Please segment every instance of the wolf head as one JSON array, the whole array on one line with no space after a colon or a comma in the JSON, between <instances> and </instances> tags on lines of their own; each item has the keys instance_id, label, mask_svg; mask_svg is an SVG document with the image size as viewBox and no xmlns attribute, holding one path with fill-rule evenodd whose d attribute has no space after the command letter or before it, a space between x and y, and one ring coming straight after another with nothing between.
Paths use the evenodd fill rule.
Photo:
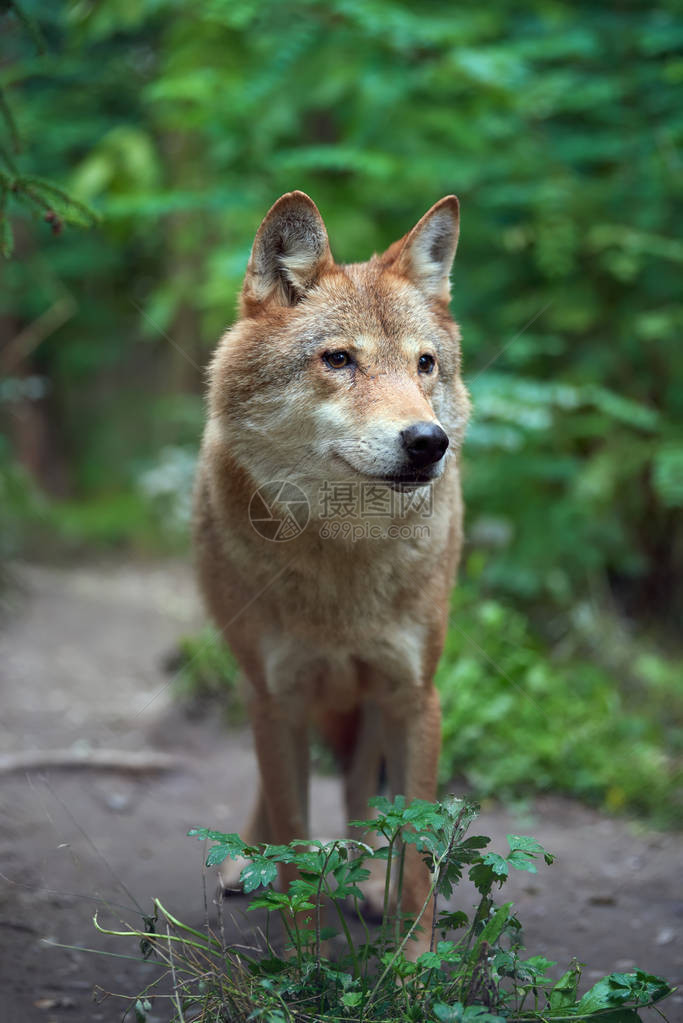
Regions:
<instances>
[{"instance_id":1,"label":"wolf head","mask_svg":"<svg viewBox=\"0 0 683 1023\"><path fill-rule=\"evenodd\" d=\"M312 199L297 190L281 197L268 212L255 237L240 300L240 320L222 339L210 371L209 410L213 427L233 458L258 486L270 480L287 479L304 486L327 480L366 480L401 488L428 484L443 475L461 442L469 412L468 396L460 377L459 330L449 314L449 275L457 244L459 219L457 198L449 195L435 204L407 234L384 253L360 264L338 265L332 258L325 225Z\"/></svg>"}]
</instances>

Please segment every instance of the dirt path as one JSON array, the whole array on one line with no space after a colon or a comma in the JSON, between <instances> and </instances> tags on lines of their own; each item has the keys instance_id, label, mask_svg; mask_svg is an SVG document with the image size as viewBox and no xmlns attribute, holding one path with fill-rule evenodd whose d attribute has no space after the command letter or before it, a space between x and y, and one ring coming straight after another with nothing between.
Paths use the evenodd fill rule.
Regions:
<instances>
[{"instance_id":1,"label":"dirt path","mask_svg":"<svg viewBox=\"0 0 683 1023\"><path fill-rule=\"evenodd\" d=\"M0 776L0 1022L5 1023L67 1023L120 1020L123 1004L117 1000L93 1001L93 985L131 995L150 981L150 968L133 961L50 946L49 941L137 955L135 944L98 937L90 920L101 899L120 905L121 919L136 921L136 901L146 912L156 895L179 917L196 924L203 918L201 847L184 834L194 824L237 830L242 825L254 786L254 760L245 731L228 732L212 719L187 720L173 704L161 663L179 635L202 620L186 565L90 565L67 569L15 565L15 586L5 593L0 622L0 676L2 680L0 752L107 749L175 754L180 760L177 770L131 776L112 769L38 770ZM478 830L493 836L495 849L504 850L506 832L532 833L559 857L555 866L536 875L518 875L511 894L525 927L527 947L567 964L573 954L600 973L637 965L683 983L683 857L680 836L652 834L626 822L612 820L568 801L547 796L521 819L496 806L485 808ZM313 797L314 828L319 836L338 834L343 818L335 779L316 778ZM683 996L668 1001L667 1014L672 1023L683 1020ZM242 900L235 900L235 927L244 927Z\"/></svg>"}]
</instances>

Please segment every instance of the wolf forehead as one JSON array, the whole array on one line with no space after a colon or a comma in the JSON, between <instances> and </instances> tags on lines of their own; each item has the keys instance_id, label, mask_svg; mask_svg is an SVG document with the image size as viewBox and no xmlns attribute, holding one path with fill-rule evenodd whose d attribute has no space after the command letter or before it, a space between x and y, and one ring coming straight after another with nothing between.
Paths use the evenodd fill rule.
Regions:
<instances>
[{"instance_id":1,"label":"wolf forehead","mask_svg":"<svg viewBox=\"0 0 683 1023\"><path fill-rule=\"evenodd\" d=\"M285 354L301 367L325 350L352 348L361 363L366 359L369 367L381 371L403 371L414 358L427 351L438 356L440 374L446 377L458 371L460 359L459 329L446 308L436 308L416 288L382 268L379 258L374 257L366 263L336 265L324 275L298 304L284 308L269 308L262 316L242 320L224 336L224 343L235 352L266 360L279 352Z\"/></svg>"},{"instance_id":2,"label":"wolf forehead","mask_svg":"<svg viewBox=\"0 0 683 1023\"><path fill-rule=\"evenodd\" d=\"M368 262L339 266L323 277L305 301L291 311L301 313L291 324L299 328L302 338L314 344L330 339L353 340L366 338L384 345L388 354L402 344L411 343L454 346L458 340L457 327L446 311L438 310L414 286L382 269L380 259L374 258Z\"/></svg>"}]
</instances>

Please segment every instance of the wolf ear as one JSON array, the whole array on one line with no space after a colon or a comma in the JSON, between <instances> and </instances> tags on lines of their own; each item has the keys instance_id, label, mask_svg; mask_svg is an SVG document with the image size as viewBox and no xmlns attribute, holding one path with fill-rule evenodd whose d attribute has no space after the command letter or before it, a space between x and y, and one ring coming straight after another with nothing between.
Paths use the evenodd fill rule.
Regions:
<instances>
[{"instance_id":1,"label":"wolf ear","mask_svg":"<svg viewBox=\"0 0 683 1023\"><path fill-rule=\"evenodd\" d=\"M266 215L256 235L247 268L242 294L245 304L260 304L272 298L281 306L294 306L315 283L323 271L333 265L326 229L317 207L304 192L294 191L279 198Z\"/></svg>"},{"instance_id":2,"label":"wolf ear","mask_svg":"<svg viewBox=\"0 0 683 1023\"><path fill-rule=\"evenodd\" d=\"M394 263L394 269L403 274L430 297L448 302L450 292L449 276L457 245L459 230L459 202L454 194L441 199L423 216L412 230L405 236Z\"/></svg>"}]
</instances>

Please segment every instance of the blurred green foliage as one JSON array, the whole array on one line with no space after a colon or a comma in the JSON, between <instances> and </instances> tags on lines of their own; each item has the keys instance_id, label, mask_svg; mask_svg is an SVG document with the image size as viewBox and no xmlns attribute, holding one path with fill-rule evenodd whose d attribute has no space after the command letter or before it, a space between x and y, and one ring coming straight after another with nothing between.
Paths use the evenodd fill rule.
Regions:
<instances>
[{"instance_id":1,"label":"blurred green foliage","mask_svg":"<svg viewBox=\"0 0 683 1023\"><path fill-rule=\"evenodd\" d=\"M216 705L230 724L243 724L247 718L240 690L238 666L231 652L212 625L207 625L197 633L181 637L175 660L167 666L172 673L175 694L192 713L196 709L199 713Z\"/></svg>"},{"instance_id":2,"label":"blurred green foliage","mask_svg":"<svg viewBox=\"0 0 683 1023\"><path fill-rule=\"evenodd\" d=\"M610 721L630 698L625 676L597 644L591 654L602 666L557 667L554 653L582 608L619 615L666 640L682 616L683 527L683 409L680 283L683 27L674 0L613 7L539 0L522 8L501 0L484 5L388 0L211 0L199 8L169 0L77 0L52 7L26 1L46 40L43 54L12 12L3 18L5 56L0 82L24 149L14 158L20 174L45 177L101 214L101 226L86 233L66 228L58 239L8 195L17 251L1 270L0 315L11 336L68 296L76 311L12 371L46 381L46 413L66 470L72 524L74 503L94 507L85 533L114 543L169 523L175 536L181 531L191 462L202 423L202 368L219 333L230 323L254 231L268 207L280 193L300 187L319 203L338 261L363 259L404 233L436 198L454 190L462 201L461 242L454 273L453 312L462 326L465 368L476 408L464 459L472 585L486 607L509 608L495 628L476 611L476 598L462 610L475 639L512 678L531 670L542 705L583 693L577 705L597 722L596 742L610 743ZM442 676L449 713L459 722L459 686L474 699L495 683L463 658ZM507 716L492 694L495 743L517 742L525 728L544 729L530 710L505 738ZM518 645L533 653L540 675L505 654ZM572 791L592 790L567 750ZM591 767L603 795L613 782ZM645 694L653 681L641 671L639 685ZM584 759L599 755L589 736ZM0 460L13 480L7 447ZM522 761L509 777L524 778ZM476 735L460 748L477 749Z\"/></svg>"},{"instance_id":3,"label":"blurred green foliage","mask_svg":"<svg viewBox=\"0 0 683 1023\"><path fill-rule=\"evenodd\" d=\"M619 625L593 606L578 606L563 641L550 650L532 623L518 608L482 593L481 588L466 580L454 592L451 626L437 676L443 714L442 782L463 774L477 795L509 798L551 789L620 811L626 809L647 816L661 825L683 824L683 688L683 658L667 659L658 656L641 641L636 643Z\"/></svg>"}]
</instances>

